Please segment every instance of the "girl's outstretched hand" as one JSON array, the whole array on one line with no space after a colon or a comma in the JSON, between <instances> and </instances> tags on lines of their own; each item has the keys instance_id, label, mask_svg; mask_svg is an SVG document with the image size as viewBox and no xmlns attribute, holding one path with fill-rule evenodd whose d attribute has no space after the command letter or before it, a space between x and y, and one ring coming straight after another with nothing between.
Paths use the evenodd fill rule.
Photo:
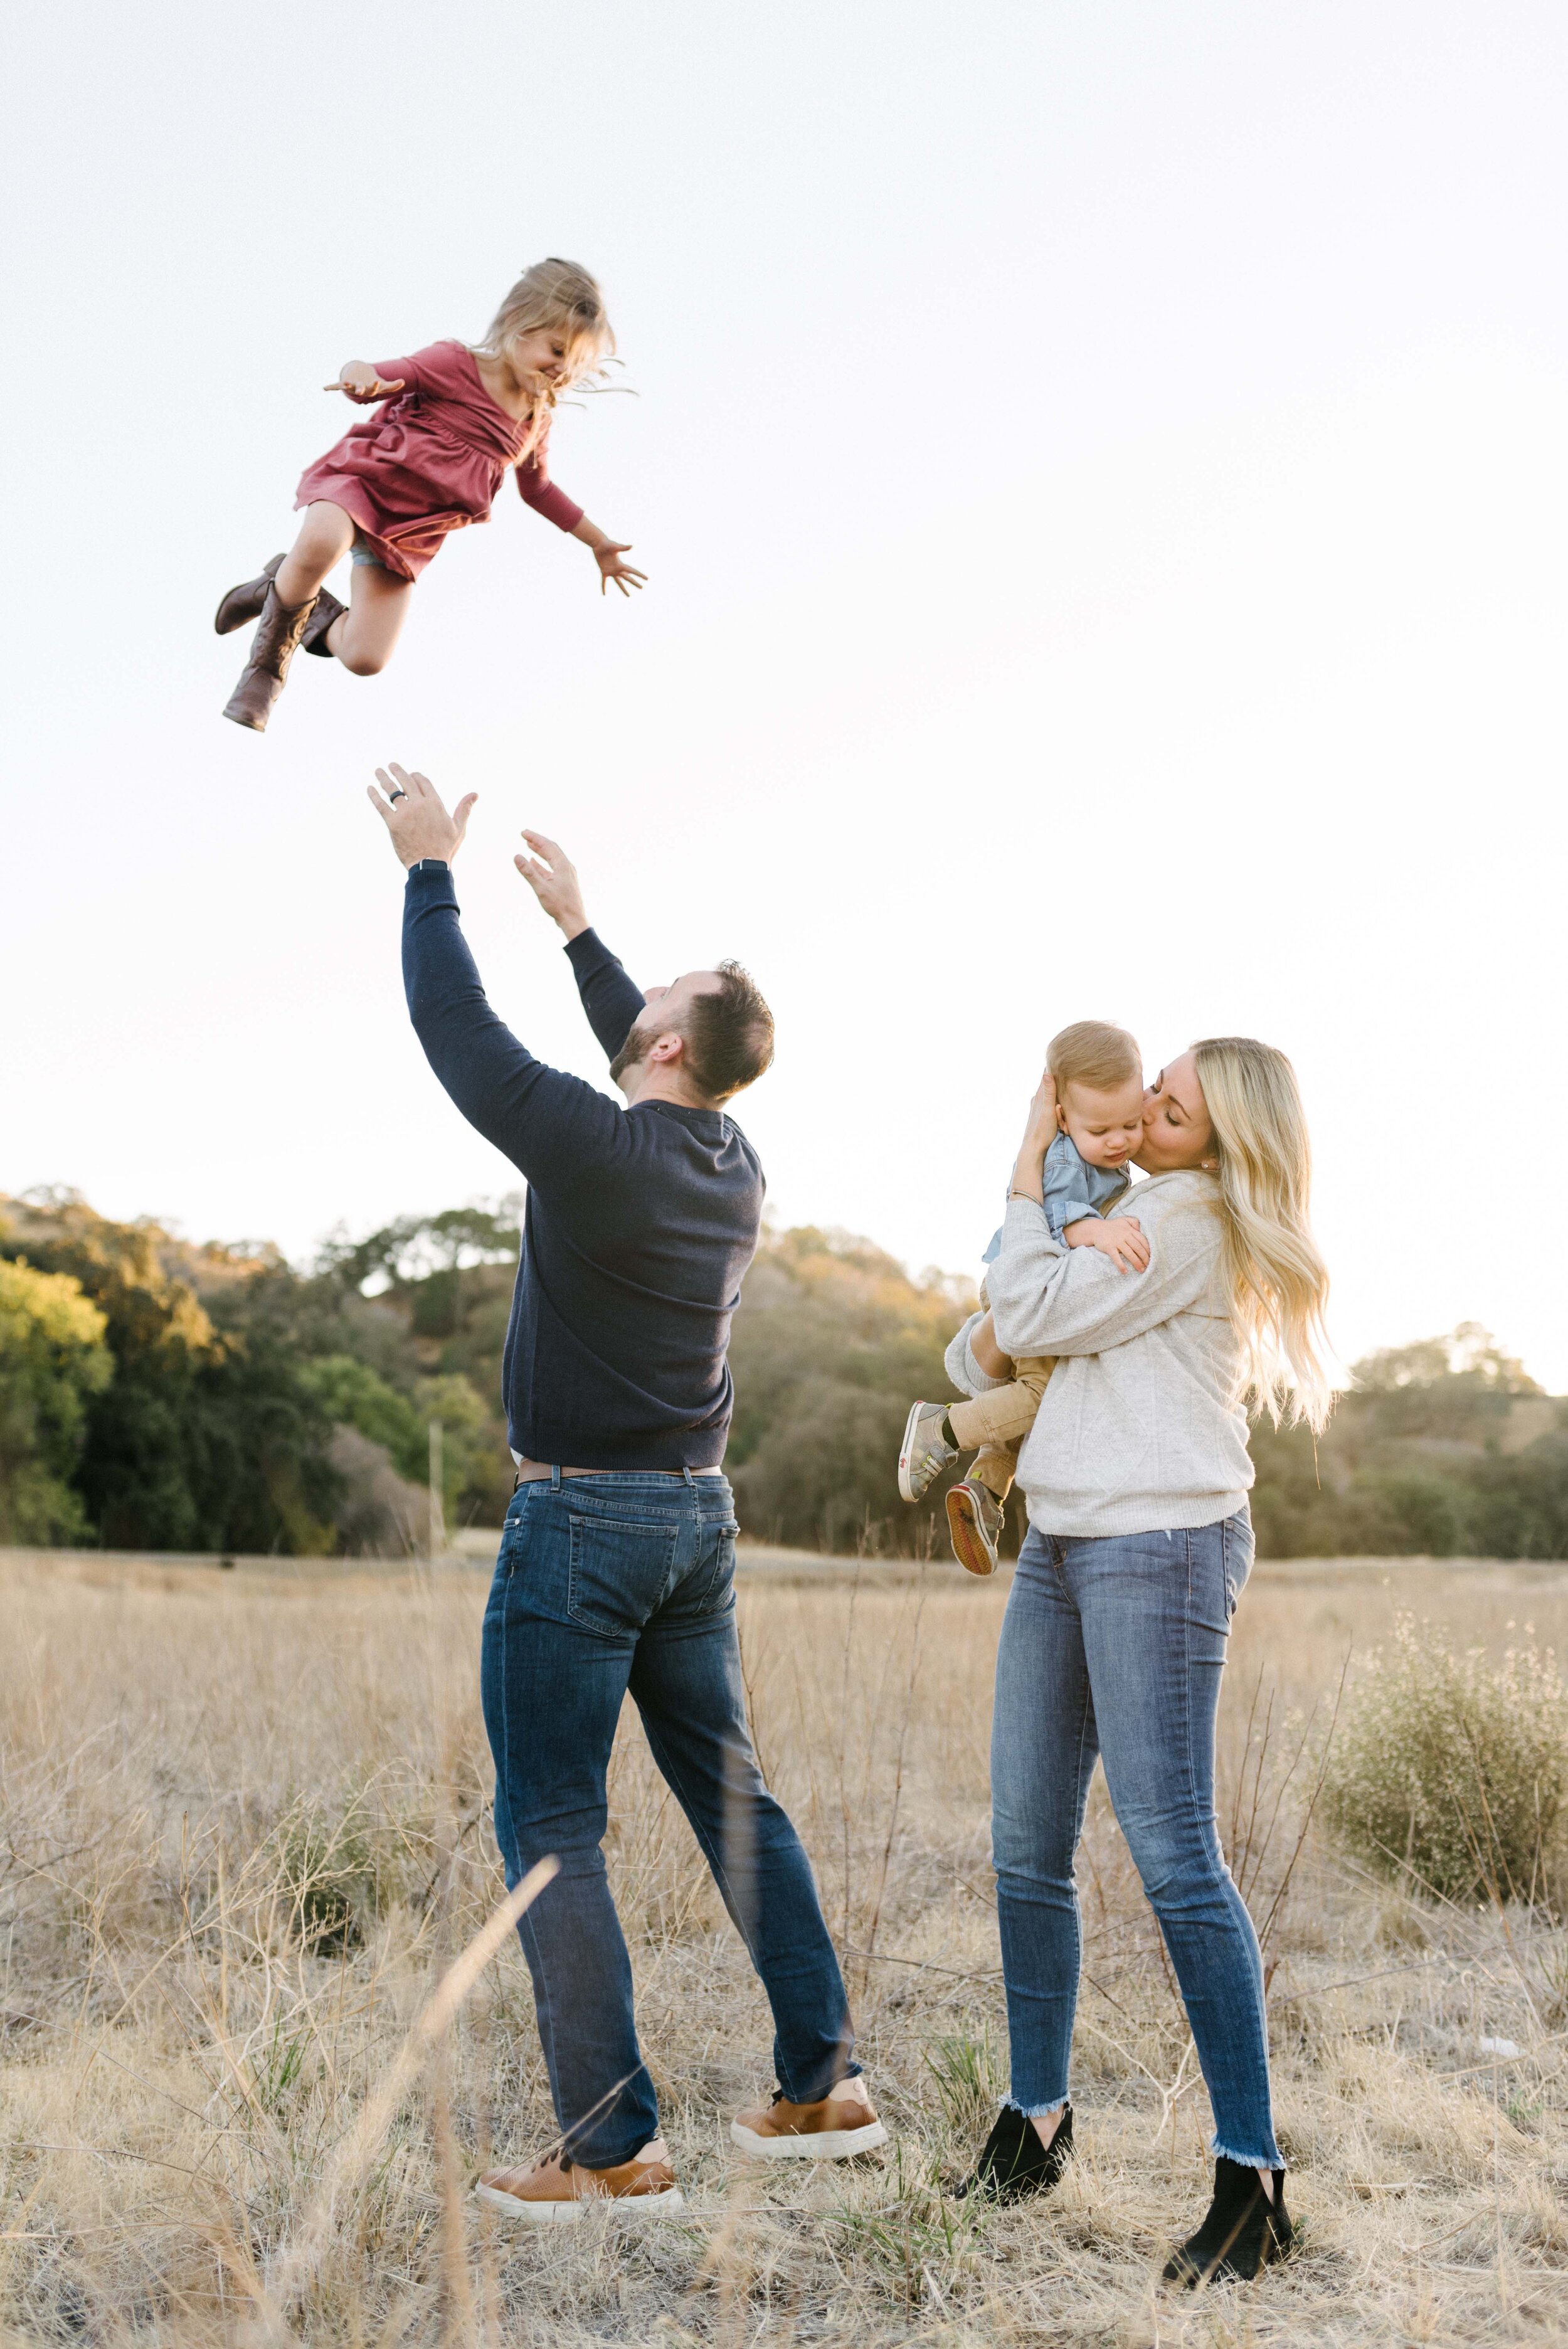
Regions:
<instances>
[{"instance_id":1,"label":"girl's outstretched hand","mask_svg":"<svg viewBox=\"0 0 1568 2349\"><path fill-rule=\"evenodd\" d=\"M382 380L374 366L367 363L355 362L345 366L338 379L323 388L329 392L340 391L349 396L363 398L378 398L389 396L404 388L405 379Z\"/></svg>"},{"instance_id":2,"label":"girl's outstretched hand","mask_svg":"<svg viewBox=\"0 0 1568 2349\"><path fill-rule=\"evenodd\" d=\"M624 596L634 586L640 589L645 581L645 575L641 571L624 564L619 558L629 550L629 544L606 542L593 550L601 573L603 595L613 579Z\"/></svg>"}]
</instances>

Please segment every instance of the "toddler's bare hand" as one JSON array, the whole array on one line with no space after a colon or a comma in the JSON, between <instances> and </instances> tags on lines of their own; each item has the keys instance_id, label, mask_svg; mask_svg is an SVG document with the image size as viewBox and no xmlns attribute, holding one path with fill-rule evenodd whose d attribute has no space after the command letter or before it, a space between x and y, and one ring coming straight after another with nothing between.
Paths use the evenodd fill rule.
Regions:
<instances>
[{"instance_id":1,"label":"toddler's bare hand","mask_svg":"<svg viewBox=\"0 0 1568 2349\"><path fill-rule=\"evenodd\" d=\"M1137 1217L1124 1216L1101 1221L1099 1230L1088 1237L1087 1244L1096 1247L1110 1257L1119 1273L1140 1273L1147 1268L1150 1259L1150 1247Z\"/></svg>"}]
</instances>

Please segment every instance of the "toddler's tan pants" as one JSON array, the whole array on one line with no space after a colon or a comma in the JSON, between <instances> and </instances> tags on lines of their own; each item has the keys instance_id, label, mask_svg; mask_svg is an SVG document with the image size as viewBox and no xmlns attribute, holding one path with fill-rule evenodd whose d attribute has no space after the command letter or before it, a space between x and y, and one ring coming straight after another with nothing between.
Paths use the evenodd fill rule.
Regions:
<instances>
[{"instance_id":1,"label":"toddler's tan pants","mask_svg":"<svg viewBox=\"0 0 1568 2349\"><path fill-rule=\"evenodd\" d=\"M1016 1358L1014 1379L1005 1385L948 1406L948 1418L960 1450L980 1447L967 1473L984 1484L1000 1500L1006 1499L1013 1480L1018 1446L1033 1424L1057 1358Z\"/></svg>"}]
</instances>

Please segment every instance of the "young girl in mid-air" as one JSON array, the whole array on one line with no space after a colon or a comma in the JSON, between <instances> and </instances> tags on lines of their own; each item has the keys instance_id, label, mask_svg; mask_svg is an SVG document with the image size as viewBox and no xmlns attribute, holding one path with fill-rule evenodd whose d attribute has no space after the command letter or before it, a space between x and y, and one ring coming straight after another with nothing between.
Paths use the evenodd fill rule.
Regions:
<instances>
[{"instance_id":1,"label":"young girl in mid-air","mask_svg":"<svg viewBox=\"0 0 1568 2349\"><path fill-rule=\"evenodd\" d=\"M502 477L513 469L524 502L593 551L603 591L613 579L624 595L645 576L622 561L629 547L608 538L548 477L546 454L552 411L563 390L596 374L615 347L600 289L586 269L553 257L530 267L508 293L480 345L442 341L404 358L347 364L331 386L360 406L386 402L304 473L294 504L306 512L293 549L222 598L214 625L221 635L259 618L245 670L223 714L240 725L263 732L296 648L336 659L356 675L374 675L385 666L400 630L411 586L449 532L487 518ZM325 577L350 551L354 566L348 607L324 590Z\"/></svg>"}]
</instances>

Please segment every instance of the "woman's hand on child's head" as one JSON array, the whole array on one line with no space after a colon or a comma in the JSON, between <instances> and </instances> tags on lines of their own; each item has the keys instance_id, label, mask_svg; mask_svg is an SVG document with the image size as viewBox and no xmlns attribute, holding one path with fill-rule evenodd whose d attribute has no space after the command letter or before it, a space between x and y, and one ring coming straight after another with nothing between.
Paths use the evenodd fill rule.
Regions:
<instances>
[{"instance_id":1,"label":"woman's hand on child's head","mask_svg":"<svg viewBox=\"0 0 1568 2349\"><path fill-rule=\"evenodd\" d=\"M1063 1237L1070 1246L1096 1247L1111 1259L1119 1273L1141 1273L1149 1265L1150 1250L1138 1218L1124 1216L1108 1219L1094 1217L1083 1218L1065 1229Z\"/></svg>"},{"instance_id":2,"label":"woman's hand on child's head","mask_svg":"<svg viewBox=\"0 0 1568 2349\"><path fill-rule=\"evenodd\" d=\"M1057 1080L1047 1069L1044 1073L1031 1102L1024 1144L1026 1150L1039 1149L1042 1154L1048 1149L1058 1130L1057 1097Z\"/></svg>"},{"instance_id":3,"label":"woman's hand on child's head","mask_svg":"<svg viewBox=\"0 0 1568 2349\"><path fill-rule=\"evenodd\" d=\"M323 388L329 392L340 391L352 398L373 398L387 397L404 388L405 379L382 380L375 367L368 363L354 362L345 366L338 379Z\"/></svg>"},{"instance_id":4,"label":"woman's hand on child's head","mask_svg":"<svg viewBox=\"0 0 1568 2349\"><path fill-rule=\"evenodd\" d=\"M1043 1201L1044 1166L1046 1156L1057 1130L1057 1085L1049 1070L1046 1071L1031 1102L1026 1129L1014 1166L1010 1194Z\"/></svg>"},{"instance_id":5,"label":"woman's hand on child's head","mask_svg":"<svg viewBox=\"0 0 1568 2349\"><path fill-rule=\"evenodd\" d=\"M619 558L629 550L629 544L606 542L594 549L595 558L601 572L603 595L613 579L624 595L628 595L632 587L641 588L646 578L641 571L624 564Z\"/></svg>"}]
</instances>

